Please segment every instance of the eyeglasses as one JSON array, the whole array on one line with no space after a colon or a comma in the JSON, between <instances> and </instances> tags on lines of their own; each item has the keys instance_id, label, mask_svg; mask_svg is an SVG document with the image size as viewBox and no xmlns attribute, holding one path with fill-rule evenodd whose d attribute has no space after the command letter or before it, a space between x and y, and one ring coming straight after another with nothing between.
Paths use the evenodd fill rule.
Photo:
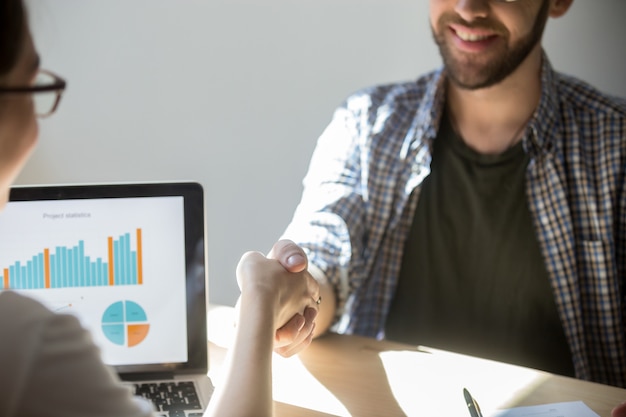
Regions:
<instances>
[{"instance_id":1,"label":"eyeglasses","mask_svg":"<svg viewBox=\"0 0 626 417\"><path fill-rule=\"evenodd\" d=\"M39 117L47 117L54 113L58 106L62 95L66 87L66 81L57 75L49 71L40 69L37 74L33 85L28 87L8 87L6 88L0 87L0 94L32 94L35 110L35 114Z\"/></svg>"}]
</instances>

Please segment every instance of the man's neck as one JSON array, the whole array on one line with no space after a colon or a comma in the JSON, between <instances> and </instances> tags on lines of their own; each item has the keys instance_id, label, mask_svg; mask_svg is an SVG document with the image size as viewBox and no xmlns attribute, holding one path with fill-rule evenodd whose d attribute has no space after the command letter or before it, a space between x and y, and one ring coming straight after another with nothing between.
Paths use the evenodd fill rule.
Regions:
<instances>
[{"instance_id":1,"label":"man's neck","mask_svg":"<svg viewBox=\"0 0 626 417\"><path fill-rule=\"evenodd\" d=\"M488 154L497 154L501 153L521 140L525 127L538 105L541 94L541 72L542 58L541 49L539 44L518 68L502 82L487 88L476 90L463 89L449 81L447 92L447 106L454 128L463 139L467 145L481 153Z\"/></svg>"}]
</instances>

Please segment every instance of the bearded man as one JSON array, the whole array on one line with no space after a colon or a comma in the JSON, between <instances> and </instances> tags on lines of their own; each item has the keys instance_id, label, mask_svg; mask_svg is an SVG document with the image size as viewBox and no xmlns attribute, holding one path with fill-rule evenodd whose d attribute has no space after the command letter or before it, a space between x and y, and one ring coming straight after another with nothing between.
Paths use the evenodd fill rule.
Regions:
<instances>
[{"instance_id":1,"label":"bearded man","mask_svg":"<svg viewBox=\"0 0 626 417\"><path fill-rule=\"evenodd\" d=\"M444 66L411 82L377 86L355 93L339 108L319 140L305 179L302 199L284 235L304 248L309 258L309 271L320 283L323 302L316 320L316 330L358 334L447 349L626 388L626 100L602 93L586 83L555 71L541 45L547 20L565 15L574 0L430 0L430 23ZM295 342L276 349L279 353L294 354L301 334L286 328L279 330L276 338Z\"/></svg>"}]
</instances>

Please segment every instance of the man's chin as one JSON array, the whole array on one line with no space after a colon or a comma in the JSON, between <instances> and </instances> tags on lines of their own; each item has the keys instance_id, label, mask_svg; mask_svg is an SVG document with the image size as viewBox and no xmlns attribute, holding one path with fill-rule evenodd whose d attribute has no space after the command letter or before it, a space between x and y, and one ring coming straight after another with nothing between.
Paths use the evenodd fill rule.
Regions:
<instances>
[{"instance_id":1,"label":"man's chin","mask_svg":"<svg viewBox=\"0 0 626 417\"><path fill-rule=\"evenodd\" d=\"M458 69L458 66L448 67L448 76L452 83L460 89L469 90L477 90L490 87L498 83L501 79L491 76L488 69L477 69L469 65L465 67Z\"/></svg>"}]
</instances>

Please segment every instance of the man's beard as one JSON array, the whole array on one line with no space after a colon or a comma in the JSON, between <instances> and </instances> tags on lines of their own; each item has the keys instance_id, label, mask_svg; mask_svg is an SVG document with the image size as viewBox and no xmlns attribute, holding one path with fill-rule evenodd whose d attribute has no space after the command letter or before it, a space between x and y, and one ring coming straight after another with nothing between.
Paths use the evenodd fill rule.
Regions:
<instances>
[{"instance_id":1,"label":"man's beard","mask_svg":"<svg viewBox=\"0 0 626 417\"><path fill-rule=\"evenodd\" d=\"M547 21L549 8L549 0L544 0L538 14L532 29L530 33L510 47L505 44L504 48L495 58L485 62L480 62L482 58L469 55L463 60L456 59L450 45L446 41L446 34L449 24L461 24L469 28L480 28L492 30L505 38L505 43L508 39L508 31L502 24L486 19L479 20L475 23L468 23L454 13L446 13L440 17L437 27L444 33L437 33L434 27L431 27L434 39L438 45L449 79L461 88L472 90L489 87L499 83L516 70L540 41Z\"/></svg>"}]
</instances>

